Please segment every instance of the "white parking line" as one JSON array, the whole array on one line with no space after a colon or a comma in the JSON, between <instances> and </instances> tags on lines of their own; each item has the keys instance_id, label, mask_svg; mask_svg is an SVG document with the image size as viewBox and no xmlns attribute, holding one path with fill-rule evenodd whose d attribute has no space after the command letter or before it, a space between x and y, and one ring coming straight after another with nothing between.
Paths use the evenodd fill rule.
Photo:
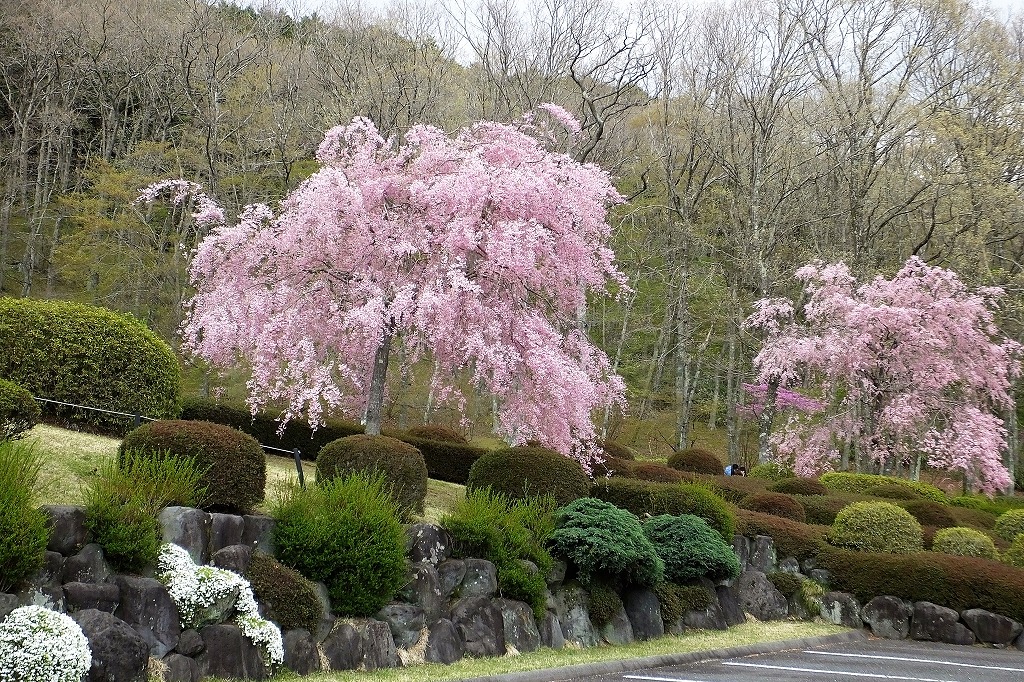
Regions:
<instances>
[{"instance_id":1,"label":"white parking line","mask_svg":"<svg viewBox=\"0 0 1024 682\"><path fill-rule=\"evenodd\" d=\"M954 680L944 680L940 679L881 674L865 673L835 670L781 666L762 664L745 663L732 661L723 661L722 665L736 666L792 672L803 672L866 678L892 680L899 680L917 682L958 682Z\"/></svg>"},{"instance_id":2,"label":"white parking line","mask_svg":"<svg viewBox=\"0 0 1024 682\"><path fill-rule=\"evenodd\" d=\"M980 669L1014 672L1024 672L1024 668L1019 668L962 663L932 659L917 658L877 655L831 652L823 651L807 650L802 653L824 656L833 656L851 658L856 658L910 662L917 662Z\"/></svg>"},{"instance_id":3,"label":"white parking line","mask_svg":"<svg viewBox=\"0 0 1024 682\"><path fill-rule=\"evenodd\" d=\"M642 680L646 681L661 682L695 682L697 681L680 678L660 677L633 675L623 675L624 679Z\"/></svg>"}]
</instances>

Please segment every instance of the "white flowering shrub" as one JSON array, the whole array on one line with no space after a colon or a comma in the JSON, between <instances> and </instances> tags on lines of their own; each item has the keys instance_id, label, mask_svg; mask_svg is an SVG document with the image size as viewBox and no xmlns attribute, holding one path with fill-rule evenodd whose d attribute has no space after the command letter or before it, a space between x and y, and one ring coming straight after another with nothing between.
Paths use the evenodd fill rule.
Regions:
<instances>
[{"instance_id":1,"label":"white flowering shrub","mask_svg":"<svg viewBox=\"0 0 1024 682\"><path fill-rule=\"evenodd\" d=\"M68 616L37 606L26 606L14 610L0 624L0 682L80 682L91 666L92 659L87 639L78 624Z\"/></svg>"},{"instance_id":2,"label":"white flowering shrub","mask_svg":"<svg viewBox=\"0 0 1024 682\"><path fill-rule=\"evenodd\" d=\"M270 668L283 663L283 642L280 630L276 625L260 616L257 604L248 581L238 574L228 570L209 566L199 566L194 563L186 550L177 545L168 543L161 547L157 563L158 570L157 577L167 588L178 609L183 627L195 627L208 609L221 602L233 599L236 616L235 622L245 636L262 650L266 664Z\"/></svg>"}]
</instances>

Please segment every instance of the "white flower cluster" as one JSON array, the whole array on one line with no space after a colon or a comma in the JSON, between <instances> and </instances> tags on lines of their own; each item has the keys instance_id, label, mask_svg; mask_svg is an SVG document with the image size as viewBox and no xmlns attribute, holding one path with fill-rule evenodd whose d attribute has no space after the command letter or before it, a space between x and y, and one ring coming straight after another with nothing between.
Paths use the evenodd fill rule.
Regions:
<instances>
[{"instance_id":1,"label":"white flower cluster","mask_svg":"<svg viewBox=\"0 0 1024 682\"><path fill-rule=\"evenodd\" d=\"M0 682L80 682L91 666L91 653L87 639L78 624L68 616L37 606L26 606L14 610L0 625Z\"/></svg>"},{"instance_id":2,"label":"white flower cluster","mask_svg":"<svg viewBox=\"0 0 1024 682\"><path fill-rule=\"evenodd\" d=\"M237 595L234 607L237 615L236 622L242 633L263 650L265 663L271 668L283 662L283 640L278 626L260 616L257 604L248 581L233 571L213 567L196 565L187 551L179 546L169 543L162 546L158 558L158 579L168 588L168 592L178 608L183 627L192 627L199 611L233 594Z\"/></svg>"}]
</instances>

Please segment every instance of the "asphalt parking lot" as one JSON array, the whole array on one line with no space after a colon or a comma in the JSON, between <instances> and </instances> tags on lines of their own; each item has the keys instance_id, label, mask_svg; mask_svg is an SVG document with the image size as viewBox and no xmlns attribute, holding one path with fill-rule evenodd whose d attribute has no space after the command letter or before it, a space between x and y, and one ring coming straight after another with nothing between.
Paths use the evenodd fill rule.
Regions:
<instances>
[{"instance_id":1,"label":"asphalt parking lot","mask_svg":"<svg viewBox=\"0 0 1024 682\"><path fill-rule=\"evenodd\" d=\"M867 640L770 654L723 659L679 666L664 667L607 675L574 678L580 682L760 682L767 680L783 680L797 682L849 682L879 680L914 682L1020 682L1024 677L1024 652L1014 649L1003 650L907 641Z\"/></svg>"}]
</instances>

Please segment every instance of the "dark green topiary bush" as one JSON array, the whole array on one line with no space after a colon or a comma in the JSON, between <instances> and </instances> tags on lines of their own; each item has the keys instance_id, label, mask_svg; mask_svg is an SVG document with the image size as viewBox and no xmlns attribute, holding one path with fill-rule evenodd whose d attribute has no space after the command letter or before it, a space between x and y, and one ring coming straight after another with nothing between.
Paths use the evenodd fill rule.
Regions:
<instances>
[{"instance_id":1,"label":"dark green topiary bush","mask_svg":"<svg viewBox=\"0 0 1024 682\"><path fill-rule=\"evenodd\" d=\"M664 579L664 565L652 544L645 535L635 515L606 502L592 498L582 498L558 510L555 515L556 529L552 535L550 543L552 555L565 560L573 566L582 581L589 584L596 580L604 580L620 586L633 585L653 586Z\"/></svg>"},{"instance_id":2,"label":"dark green topiary bush","mask_svg":"<svg viewBox=\"0 0 1024 682\"><path fill-rule=\"evenodd\" d=\"M625 475L628 477L646 481L666 483L678 483L686 480L683 473L677 470L661 465L653 463L633 463Z\"/></svg>"},{"instance_id":3,"label":"dark green topiary bush","mask_svg":"<svg viewBox=\"0 0 1024 682\"><path fill-rule=\"evenodd\" d=\"M671 582L684 583L706 578L715 581L736 578L741 570L738 560L730 545L701 518L691 515L660 515L645 521L642 527L645 534L654 546L665 567L665 579Z\"/></svg>"},{"instance_id":4,"label":"dark green topiary bush","mask_svg":"<svg viewBox=\"0 0 1024 682\"><path fill-rule=\"evenodd\" d=\"M986 530L990 530L994 529L997 517L991 513L978 509L950 506L949 510L957 522L957 526L966 526Z\"/></svg>"},{"instance_id":5,"label":"dark green topiary bush","mask_svg":"<svg viewBox=\"0 0 1024 682\"><path fill-rule=\"evenodd\" d=\"M321 620L324 616L324 609L313 584L296 571L282 564L272 557L261 552L253 552L249 568L244 576L248 580L258 603L266 609L266 618L278 624L282 632L294 629L302 628L315 635Z\"/></svg>"},{"instance_id":6,"label":"dark green topiary bush","mask_svg":"<svg viewBox=\"0 0 1024 682\"><path fill-rule=\"evenodd\" d=\"M31 447L22 443L0 441L0 592L10 592L16 589L42 566L49 535L45 516L37 507L35 500L39 474L42 463L41 456Z\"/></svg>"},{"instance_id":7,"label":"dark green topiary bush","mask_svg":"<svg viewBox=\"0 0 1024 682\"><path fill-rule=\"evenodd\" d=\"M777 482L786 479L796 477L794 471L790 468L775 462L766 462L754 466L749 471L747 477L750 478L772 482Z\"/></svg>"},{"instance_id":8,"label":"dark green topiary bush","mask_svg":"<svg viewBox=\"0 0 1024 682\"><path fill-rule=\"evenodd\" d=\"M1017 535L1024 533L1024 510L1009 510L998 517L994 527L994 531L997 536L1008 542L1013 542Z\"/></svg>"},{"instance_id":9,"label":"dark green topiary bush","mask_svg":"<svg viewBox=\"0 0 1024 682\"><path fill-rule=\"evenodd\" d=\"M998 553L992 539L980 531L968 528L953 527L940 529L935 533L932 544L932 550L939 553L955 555L991 559L998 559Z\"/></svg>"},{"instance_id":10,"label":"dark green topiary bush","mask_svg":"<svg viewBox=\"0 0 1024 682\"><path fill-rule=\"evenodd\" d=\"M0 297L0 375L20 385L37 397L156 418L178 417L180 370L177 359L169 346L135 318L101 308L68 302ZM62 418L81 422L123 434L132 423L124 419L65 408L57 414Z\"/></svg>"},{"instance_id":11,"label":"dark green topiary bush","mask_svg":"<svg viewBox=\"0 0 1024 682\"><path fill-rule=\"evenodd\" d=\"M706 486L695 484L676 484L656 483L626 478L597 479L591 489L591 496L606 501L631 512L638 517L656 516L663 514L679 515L692 514L703 519L725 539L731 541L735 526L734 516L723 500Z\"/></svg>"},{"instance_id":12,"label":"dark green topiary bush","mask_svg":"<svg viewBox=\"0 0 1024 682\"><path fill-rule=\"evenodd\" d=\"M597 445L605 458L610 458L627 461L632 461L636 460L636 456L632 450L626 446L613 441L600 441Z\"/></svg>"},{"instance_id":13,"label":"dark green topiary bush","mask_svg":"<svg viewBox=\"0 0 1024 682\"><path fill-rule=\"evenodd\" d=\"M692 482L709 486L718 495L727 501L738 504L748 496L767 492L767 486L765 481L747 477L718 475L713 476L702 474L683 474L688 476Z\"/></svg>"},{"instance_id":14,"label":"dark green topiary bush","mask_svg":"<svg viewBox=\"0 0 1024 682\"><path fill-rule=\"evenodd\" d=\"M0 441L19 439L38 422L41 415L40 409L29 391L15 383L0 379Z\"/></svg>"},{"instance_id":15,"label":"dark green topiary bush","mask_svg":"<svg viewBox=\"0 0 1024 682\"><path fill-rule=\"evenodd\" d=\"M481 457L489 452L485 449L466 444L417 438L407 435L401 439L419 449L424 458L430 478L443 481L466 485L469 479L469 473L474 463Z\"/></svg>"},{"instance_id":16,"label":"dark green topiary bush","mask_svg":"<svg viewBox=\"0 0 1024 682\"><path fill-rule=\"evenodd\" d=\"M891 483L882 483L864 489L864 494L876 497L895 500L914 500L921 499L921 496L914 490L904 485Z\"/></svg>"},{"instance_id":17,"label":"dark green topiary bush","mask_svg":"<svg viewBox=\"0 0 1024 682\"><path fill-rule=\"evenodd\" d=\"M558 506L563 506L588 494L590 481L579 463L547 448L536 446L521 446L492 451L479 458L472 466L467 484L469 490L489 488L513 498L521 498L531 496L551 496Z\"/></svg>"},{"instance_id":18,"label":"dark green topiary bush","mask_svg":"<svg viewBox=\"0 0 1024 682\"><path fill-rule=\"evenodd\" d=\"M273 515L277 521L274 530L274 540L278 559L314 582L323 582L328 588L332 610L342 616L370 616L376 613L396 595L406 581L405 536L400 521L398 507L390 494L383 478L354 473L302 490L296 487L289 490L274 504Z\"/></svg>"},{"instance_id":19,"label":"dark green topiary bush","mask_svg":"<svg viewBox=\"0 0 1024 682\"><path fill-rule=\"evenodd\" d=\"M794 477L780 480L769 487L770 492L782 493L792 495L821 496L829 495L830 490L815 479Z\"/></svg>"},{"instance_id":20,"label":"dark green topiary bush","mask_svg":"<svg viewBox=\"0 0 1024 682\"><path fill-rule=\"evenodd\" d=\"M779 557L792 557L802 560L816 556L825 542L825 528L802 524L783 518L746 510L739 510L736 515L737 533L750 537L758 535L766 535L773 538Z\"/></svg>"},{"instance_id":21,"label":"dark green topiary bush","mask_svg":"<svg viewBox=\"0 0 1024 682\"><path fill-rule=\"evenodd\" d=\"M767 492L747 497L740 505L744 509L773 515L792 520L803 524L806 519L804 508L798 501L788 495L780 493Z\"/></svg>"},{"instance_id":22,"label":"dark green topiary bush","mask_svg":"<svg viewBox=\"0 0 1024 682\"><path fill-rule=\"evenodd\" d=\"M883 502L857 502L843 509L837 516L827 539L834 546L850 550L899 554L917 552L922 549L922 530L920 524L910 513L894 504Z\"/></svg>"},{"instance_id":23,"label":"dark green topiary bush","mask_svg":"<svg viewBox=\"0 0 1024 682\"><path fill-rule=\"evenodd\" d=\"M926 499L917 499L900 503L900 506L907 510L922 526L929 526L937 528L944 528L956 526L957 522L949 507Z\"/></svg>"},{"instance_id":24,"label":"dark green topiary bush","mask_svg":"<svg viewBox=\"0 0 1024 682\"><path fill-rule=\"evenodd\" d=\"M316 479L318 483L357 471L383 475L391 488L395 499L406 518L412 514L422 514L426 495L428 474L424 459L419 450L405 442L385 436L373 436L360 434L339 439L324 446L318 455Z\"/></svg>"},{"instance_id":25,"label":"dark green topiary bush","mask_svg":"<svg viewBox=\"0 0 1024 682\"><path fill-rule=\"evenodd\" d=\"M669 582L663 582L654 586L653 590L658 598L661 609L661 616L666 629L674 625L688 612L705 610L712 604L715 598L708 589L700 585L680 585Z\"/></svg>"},{"instance_id":26,"label":"dark green topiary bush","mask_svg":"<svg viewBox=\"0 0 1024 682\"><path fill-rule=\"evenodd\" d=\"M406 430L405 434L414 438L437 441L441 442L467 444L468 442L466 438L452 428L447 426L435 424L427 424L412 427Z\"/></svg>"},{"instance_id":27,"label":"dark green topiary bush","mask_svg":"<svg viewBox=\"0 0 1024 682\"><path fill-rule=\"evenodd\" d=\"M805 514L805 523L831 526L838 512L853 502L863 500L851 500L836 495L820 496L816 495L812 496L794 495L793 498L803 507Z\"/></svg>"},{"instance_id":28,"label":"dark green topiary bush","mask_svg":"<svg viewBox=\"0 0 1024 682\"><path fill-rule=\"evenodd\" d=\"M793 597L800 590L803 580L794 574L780 571L775 571L767 575L768 579L778 591L788 598Z\"/></svg>"},{"instance_id":29,"label":"dark green topiary bush","mask_svg":"<svg viewBox=\"0 0 1024 682\"><path fill-rule=\"evenodd\" d=\"M146 424L126 435L120 447L119 458L123 462L126 451L132 450L143 456L161 456L166 455L193 460L197 468L205 472L202 482L206 489L204 508L216 511L227 511L235 513L247 513L263 500L266 480L266 458L259 443L250 436L232 428L212 423L180 420L164 420Z\"/></svg>"},{"instance_id":30,"label":"dark green topiary bush","mask_svg":"<svg viewBox=\"0 0 1024 682\"><path fill-rule=\"evenodd\" d=\"M724 468L721 459L714 453L701 448L689 448L673 453L668 459L668 466L677 470L713 475L723 474Z\"/></svg>"}]
</instances>

